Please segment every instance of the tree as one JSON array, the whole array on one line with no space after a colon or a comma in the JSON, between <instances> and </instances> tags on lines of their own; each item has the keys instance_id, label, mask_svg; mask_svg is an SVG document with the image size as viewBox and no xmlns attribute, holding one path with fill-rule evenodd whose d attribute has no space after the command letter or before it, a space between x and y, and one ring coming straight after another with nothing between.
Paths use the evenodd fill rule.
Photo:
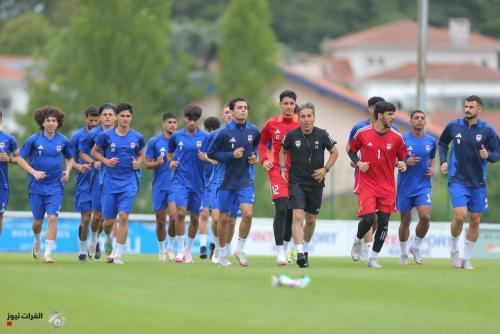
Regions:
<instances>
[{"instance_id":1,"label":"tree","mask_svg":"<svg viewBox=\"0 0 500 334\"><path fill-rule=\"evenodd\" d=\"M255 124L261 124L273 111L270 99L280 80L280 71L277 65L277 45L271 25L271 13L266 0L233 0L228 7L222 18L220 31L221 39L217 57L220 68L217 84L218 95L224 103L235 96L242 96L248 99L251 107L250 118Z\"/></svg>"}]
</instances>

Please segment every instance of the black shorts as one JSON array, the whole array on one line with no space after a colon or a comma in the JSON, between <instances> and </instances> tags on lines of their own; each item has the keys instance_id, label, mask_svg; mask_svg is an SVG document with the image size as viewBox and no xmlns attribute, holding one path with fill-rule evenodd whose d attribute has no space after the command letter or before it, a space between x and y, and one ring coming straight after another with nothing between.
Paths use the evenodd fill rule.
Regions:
<instances>
[{"instance_id":1,"label":"black shorts","mask_svg":"<svg viewBox=\"0 0 500 334\"><path fill-rule=\"evenodd\" d=\"M320 211L322 200L323 187L314 186L301 184L290 184L289 189L290 207L293 209L301 209L309 213L317 215Z\"/></svg>"}]
</instances>

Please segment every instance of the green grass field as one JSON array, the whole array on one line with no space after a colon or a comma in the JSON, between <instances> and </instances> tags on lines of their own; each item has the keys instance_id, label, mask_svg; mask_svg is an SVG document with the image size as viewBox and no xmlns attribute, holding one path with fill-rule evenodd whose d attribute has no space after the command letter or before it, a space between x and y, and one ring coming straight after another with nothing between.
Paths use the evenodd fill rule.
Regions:
<instances>
[{"instance_id":1,"label":"green grass field","mask_svg":"<svg viewBox=\"0 0 500 334\"><path fill-rule=\"evenodd\" d=\"M302 270L293 265L278 268L271 257L249 257L250 267L242 268L234 264L228 269L220 269L198 258L193 265L160 263L154 255L125 255L126 264L122 266L106 264L102 261L78 263L74 254L55 254L56 264L48 265L32 260L29 254L3 253L0 257L0 333L55 333L47 321L48 315L55 310L62 312L66 319L65 325L56 331L63 333L328 333L500 333L500 260L475 260L476 271L452 269L447 260L427 260L424 266L411 265L400 267L396 258L381 259L382 269L367 268L364 263L354 263L348 258L310 258L310 269ZM271 288L271 275L280 273L296 276L307 274L313 280L306 289ZM11 328L6 326L7 316L19 312L44 313L44 320L16 320Z\"/></svg>"}]
</instances>

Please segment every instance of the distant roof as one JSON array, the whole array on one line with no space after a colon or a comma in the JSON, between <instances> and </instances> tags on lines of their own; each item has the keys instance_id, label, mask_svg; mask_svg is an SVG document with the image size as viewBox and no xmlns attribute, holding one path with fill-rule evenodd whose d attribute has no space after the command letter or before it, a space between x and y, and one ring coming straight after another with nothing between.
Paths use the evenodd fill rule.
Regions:
<instances>
[{"instance_id":1,"label":"distant roof","mask_svg":"<svg viewBox=\"0 0 500 334\"><path fill-rule=\"evenodd\" d=\"M384 47L391 46L398 48L416 48L418 39L418 26L417 22L410 20L401 20L378 26L365 30L347 35L334 39L325 40L322 45L323 50L339 49L352 47L357 48L369 46L380 46ZM441 28L428 25L428 49L439 48L458 48L451 43L448 27ZM471 32L467 49L489 49L500 50L500 40L477 33Z\"/></svg>"},{"instance_id":2,"label":"distant roof","mask_svg":"<svg viewBox=\"0 0 500 334\"><path fill-rule=\"evenodd\" d=\"M23 80L29 67L33 66L33 58L25 56L4 56L0 55L0 80L17 81Z\"/></svg>"},{"instance_id":3,"label":"distant roof","mask_svg":"<svg viewBox=\"0 0 500 334\"><path fill-rule=\"evenodd\" d=\"M444 111L434 111L429 114L433 124L435 124L443 128L447 125L450 120L457 119L465 117L464 116L462 111L456 112L448 111ZM492 111L484 110L479 114L479 118L487 122L495 128L498 132L500 129L500 111Z\"/></svg>"},{"instance_id":4,"label":"distant roof","mask_svg":"<svg viewBox=\"0 0 500 334\"><path fill-rule=\"evenodd\" d=\"M467 82L471 81L478 82L500 82L500 70L491 69L481 65L473 64L427 64L426 71L426 80L429 81L437 80L441 81L462 82ZM417 77L417 73L418 66L414 63L410 63L378 74L366 79L369 80L410 80L415 81Z\"/></svg>"}]
</instances>

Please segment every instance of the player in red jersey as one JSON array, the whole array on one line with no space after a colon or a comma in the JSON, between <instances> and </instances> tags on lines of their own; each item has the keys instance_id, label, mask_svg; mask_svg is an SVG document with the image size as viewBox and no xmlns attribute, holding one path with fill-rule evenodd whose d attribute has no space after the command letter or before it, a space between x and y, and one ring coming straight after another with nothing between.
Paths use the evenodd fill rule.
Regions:
<instances>
[{"instance_id":1,"label":"player in red jersey","mask_svg":"<svg viewBox=\"0 0 500 334\"><path fill-rule=\"evenodd\" d=\"M360 129L355 134L349 149L349 157L359 169L359 185L356 192L358 196L358 217L362 218L358 226L357 234L352 248L351 255L354 261L359 261L362 249L363 237L372 226L377 216L378 226L372 251L368 263L368 267L381 267L377 258L387 235L388 223L391 213L396 212L395 205L396 191L395 187L394 166L404 173L406 169L406 162L407 152L401 135L391 127L394 120L396 107L391 103L383 101L376 103L374 110L376 122ZM362 161L357 155L360 150Z\"/></svg>"},{"instance_id":2,"label":"player in red jersey","mask_svg":"<svg viewBox=\"0 0 500 334\"><path fill-rule=\"evenodd\" d=\"M284 265L289 264L286 255L287 251L284 246L285 240L287 247L291 237L291 228L292 218L291 211L288 207L288 184L280 177L279 154L283 140L288 131L295 129L299 127L297 115L294 114L297 96L295 92L289 90L285 90L279 96L280 102L281 114L273 116L266 122L261 132L261 138L258 148L263 167L268 173L273 202L275 206L275 214L273 224L274 235L277 249L277 265ZM290 158L288 155L286 166L288 171L290 166ZM268 143L271 142L271 147L268 152Z\"/></svg>"}]
</instances>

